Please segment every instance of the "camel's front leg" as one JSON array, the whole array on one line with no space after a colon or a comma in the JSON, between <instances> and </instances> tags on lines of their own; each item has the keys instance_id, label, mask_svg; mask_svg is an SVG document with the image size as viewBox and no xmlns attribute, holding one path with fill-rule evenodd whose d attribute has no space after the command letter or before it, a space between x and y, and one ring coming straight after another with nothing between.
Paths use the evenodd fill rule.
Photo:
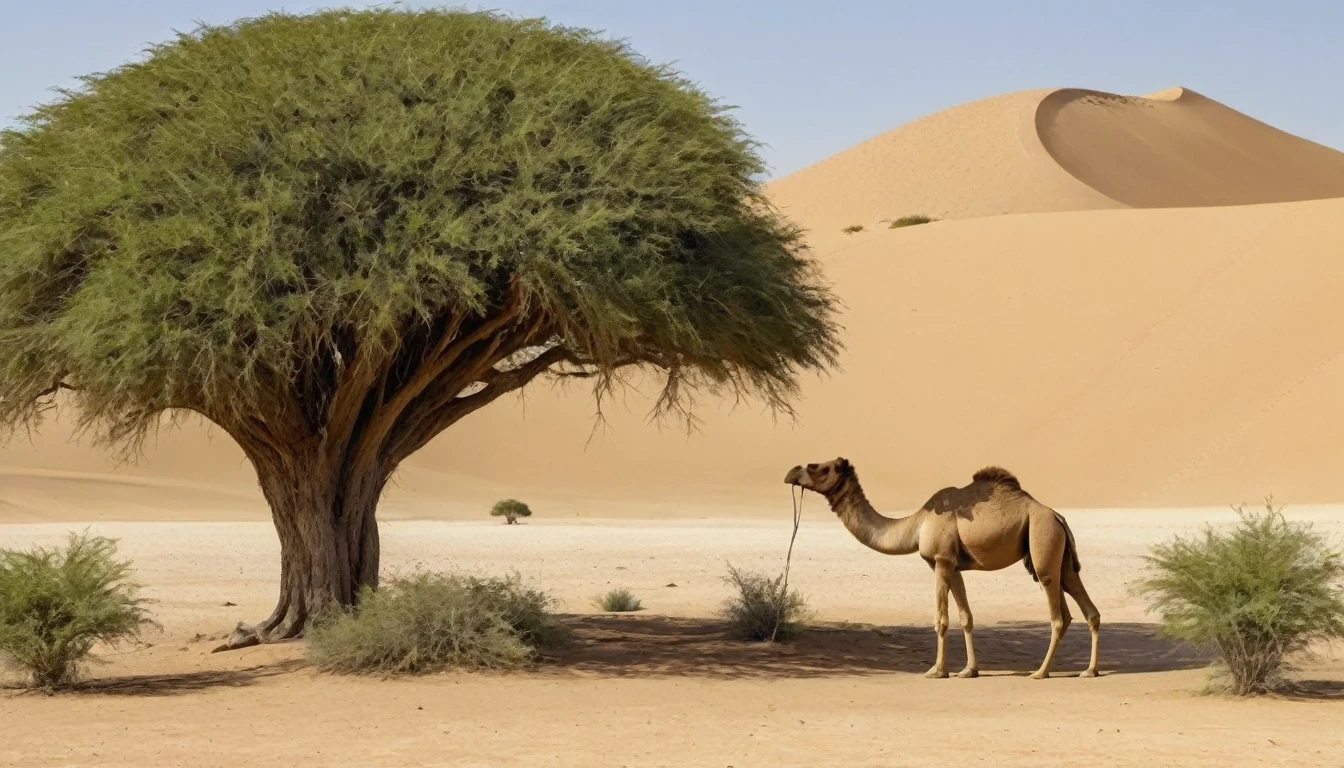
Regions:
<instances>
[{"instance_id":1,"label":"camel's front leg","mask_svg":"<svg viewBox=\"0 0 1344 768\"><path fill-rule=\"evenodd\" d=\"M936 607L935 629L937 637L937 649L935 666L926 673L927 678L945 678L949 676L946 670L945 657L945 640L949 624L948 611L948 595L951 584L946 574L951 570L950 566L940 560L935 566L935 585Z\"/></svg>"},{"instance_id":2,"label":"camel's front leg","mask_svg":"<svg viewBox=\"0 0 1344 768\"><path fill-rule=\"evenodd\" d=\"M966 594L964 582L961 572L950 568L948 579L952 595L957 605L960 622L964 635L967 658L966 666L957 676L961 678L978 678L978 666L972 637L974 625L973 619Z\"/></svg>"}]
</instances>

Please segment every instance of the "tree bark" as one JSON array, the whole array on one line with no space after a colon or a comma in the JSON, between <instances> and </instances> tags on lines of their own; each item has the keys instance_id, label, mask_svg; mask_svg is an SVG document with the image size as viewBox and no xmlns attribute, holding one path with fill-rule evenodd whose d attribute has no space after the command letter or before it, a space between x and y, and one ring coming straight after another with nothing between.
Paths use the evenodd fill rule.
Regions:
<instances>
[{"instance_id":1,"label":"tree bark","mask_svg":"<svg viewBox=\"0 0 1344 768\"><path fill-rule=\"evenodd\" d=\"M526 363L501 369L494 367L515 353L554 334L544 314L523 315L528 306L523 285L514 278L498 298L498 309L479 316L447 316L388 356L364 359L362 349L333 350L320 365L310 364L259 413L212 419L232 435L254 466L281 543L281 591L273 614L256 625L239 624L218 651L298 637L312 618L329 609L354 606L363 589L378 586L379 542L375 513L381 491L399 463L453 423L504 394L519 389L554 364L570 357L560 346L550 346ZM464 397L461 392L475 382L485 387Z\"/></svg>"},{"instance_id":2,"label":"tree bark","mask_svg":"<svg viewBox=\"0 0 1344 768\"><path fill-rule=\"evenodd\" d=\"M312 618L329 609L354 606L363 588L377 586L380 549L376 513L378 499L390 473L378 465L339 467L334 471L323 461L321 452L300 448L292 453L248 450L270 509L281 546L281 573L279 598L272 615L255 625L239 624L217 652L299 637Z\"/></svg>"}]
</instances>

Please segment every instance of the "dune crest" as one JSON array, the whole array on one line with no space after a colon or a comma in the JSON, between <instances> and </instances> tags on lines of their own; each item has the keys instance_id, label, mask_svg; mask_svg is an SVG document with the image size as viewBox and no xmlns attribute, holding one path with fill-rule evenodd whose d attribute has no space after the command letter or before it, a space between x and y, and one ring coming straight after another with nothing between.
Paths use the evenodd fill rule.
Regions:
<instances>
[{"instance_id":1,"label":"dune crest","mask_svg":"<svg viewBox=\"0 0 1344 768\"><path fill-rule=\"evenodd\" d=\"M1142 208L1238 205L1344 197L1344 153L1287 133L1184 87L1173 87L1145 97L1124 96L1081 89L1060 89L1041 100L1036 115L1036 128L1043 147L1064 170L1099 193L1126 206Z\"/></svg>"},{"instance_id":2,"label":"dune crest","mask_svg":"<svg viewBox=\"0 0 1344 768\"><path fill-rule=\"evenodd\" d=\"M969 102L923 117L866 141L769 184L769 192L776 204L786 213L823 236L855 223L875 228L885 221L916 213L944 219L971 218L1004 214L1121 207L1059 167L1036 136L1035 118L1039 105L1053 90L1022 91Z\"/></svg>"}]
</instances>

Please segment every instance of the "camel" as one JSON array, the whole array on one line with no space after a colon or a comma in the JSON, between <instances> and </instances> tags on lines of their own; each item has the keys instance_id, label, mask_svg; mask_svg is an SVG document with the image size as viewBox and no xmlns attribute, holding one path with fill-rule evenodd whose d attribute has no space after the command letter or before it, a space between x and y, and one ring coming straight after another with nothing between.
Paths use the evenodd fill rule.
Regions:
<instances>
[{"instance_id":1,"label":"camel","mask_svg":"<svg viewBox=\"0 0 1344 768\"><path fill-rule=\"evenodd\" d=\"M864 545L884 554L908 554L918 552L935 573L937 651L935 664L925 677L946 679L945 640L948 627L948 592L955 598L966 647L967 665L956 677L975 678L979 673L973 642L973 622L961 572L969 570L994 571L1023 560L1027 571L1045 592L1051 620L1051 639L1043 662L1031 678L1048 679L1060 639L1072 621L1062 593L1070 594L1085 617L1091 634L1091 659L1081 677L1097 677L1100 614L1088 596L1079 574L1081 568L1072 532L1063 516L1029 496L1013 474L999 467L988 467L975 473L969 486L939 490L913 515L892 519L879 514L866 498L853 465L843 457L828 462L795 467L786 475L785 482L823 495L848 530Z\"/></svg>"}]
</instances>

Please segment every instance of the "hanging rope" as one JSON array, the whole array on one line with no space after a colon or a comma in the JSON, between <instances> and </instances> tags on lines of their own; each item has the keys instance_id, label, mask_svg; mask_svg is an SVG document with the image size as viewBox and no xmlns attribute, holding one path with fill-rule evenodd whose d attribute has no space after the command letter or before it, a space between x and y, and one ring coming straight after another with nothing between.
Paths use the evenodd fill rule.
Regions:
<instances>
[{"instance_id":1,"label":"hanging rope","mask_svg":"<svg viewBox=\"0 0 1344 768\"><path fill-rule=\"evenodd\" d=\"M782 580L782 589L779 597L780 601L776 615L776 622L771 634L770 642L774 643L780 626L784 618L784 610L788 603L788 581L792 552L801 521L802 499L805 489L799 486L790 486L790 491L793 510L793 527L788 549Z\"/></svg>"}]
</instances>

